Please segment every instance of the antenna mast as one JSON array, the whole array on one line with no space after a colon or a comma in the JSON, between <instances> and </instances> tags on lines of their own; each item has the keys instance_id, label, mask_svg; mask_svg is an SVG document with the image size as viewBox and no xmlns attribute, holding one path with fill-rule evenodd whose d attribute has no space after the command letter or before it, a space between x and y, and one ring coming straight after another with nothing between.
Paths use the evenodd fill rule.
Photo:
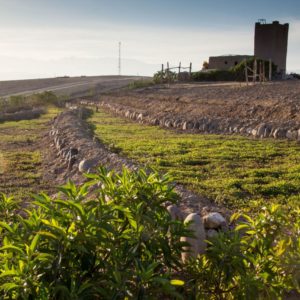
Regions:
<instances>
[{"instance_id":1,"label":"antenna mast","mask_svg":"<svg viewBox=\"0 0 300 300\"><path fill-rule=\"evenodd\" d=\"M119 53L118 68L119 76L121 76L121 42L119 42Z\"/></svg>"}]
</instances>

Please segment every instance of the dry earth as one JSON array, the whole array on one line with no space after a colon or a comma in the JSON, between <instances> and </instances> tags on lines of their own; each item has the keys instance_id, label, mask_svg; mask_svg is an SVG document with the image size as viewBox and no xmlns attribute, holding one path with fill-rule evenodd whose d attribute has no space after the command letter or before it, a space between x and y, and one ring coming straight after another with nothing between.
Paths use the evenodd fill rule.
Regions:
<instances>
[{"instance_id":1,"label":"dry earth","mask_svg":"<svg viewBox=\"0 0 300 300\"><path fill-rule=\"evenodd\" d=\"M163 85L144 88L128 91L116 91L100 98L106 102L117 103L140 110L149 111L153 114L158 116L167 115L176 115L182 117L188 117L192 118L197 117L226 118L237 119L245 121L252 119L256 119L262 121L287 122L291 121L300 122L300 81L286 81L245 86L247 85L239 83L211 84L196 83L194 84L183 84Z\"/></svg>"}]
</instances>

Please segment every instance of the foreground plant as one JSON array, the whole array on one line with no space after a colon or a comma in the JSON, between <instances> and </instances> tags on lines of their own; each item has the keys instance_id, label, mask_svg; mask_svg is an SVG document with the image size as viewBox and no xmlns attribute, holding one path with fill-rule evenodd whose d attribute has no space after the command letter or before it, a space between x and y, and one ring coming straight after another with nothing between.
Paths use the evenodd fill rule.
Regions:
<instances>
[{"instance_id":1,"label":"foreground plant","mask_svg":"<svg viewBox=\"0 0 300 300\"><path fill-rule=\"evenodd\" d=\"M232 223L238 221L234 231L222 233L212 240L206 254L198 258L196 263L190 264L187 268L194 291L200 299L282 299L288 291L300 293L300 210L296 208L289 211L284 210L278 205L273 205L261 208L261 212L252 218L248 215L236 213L231 218Z\"/></svg>"},{"instance_id":2,"label":"foreground plant","mask_svg":"<svg viewBox=\"0 0 300 300\"><path fill-rule=\"evenodd\" d=\"M184 244L180 242L180 237L190 235L181 221L172 221L165 207L170 203L175 203L178 199L171 186L170 178L166 176L160 177L156 172L148 174L142 170L135 173L124 169L120 175L99 167L98 173L86 175L88 179L86 183L78 187L71 182L59 188L60 194L52 200L47 194L36 195L29 207L24 208L16 201L3 195L0 196L0 243L0 299L187 299L249 299L281 297L285 291L299 288L299 230L299 210L292 210L287 216L278 205L267 208L255 219L245 216L233 232L221 234L211 242L206 254L186 265L182 265L180 257ZM232 221L242 218L238 215L234 215Z\"/></svg>"},{"instance_id":3,"label":"foreground plant","mask_svg":"<svg viewBox=\"0 0 300 300\"><path fill-rule=\"evenodd\" d=\"M153 297L168 295L178 296L175 287L178 281L171 281L171 273L180 267L179 257L181 250L180 236L186 232L181 222L172 222L165 208L166 203L177 201L177 196L169 186L169 180L167 176L160 178L157 173L147 175L143 170L133 174L125 170L119 175L100 168L99 173L94 175L88 175L89 181L81 187L77 187L71 182L59 188L61 194L53 200L45 194L36 195L31 207L23 209L9 198L2 196L0 208L3 222L0 223L1 231L1 254L0 297L10 299L113 299ZM167 239L168 234L173 238Z\"/></svg>"}]
</instances>

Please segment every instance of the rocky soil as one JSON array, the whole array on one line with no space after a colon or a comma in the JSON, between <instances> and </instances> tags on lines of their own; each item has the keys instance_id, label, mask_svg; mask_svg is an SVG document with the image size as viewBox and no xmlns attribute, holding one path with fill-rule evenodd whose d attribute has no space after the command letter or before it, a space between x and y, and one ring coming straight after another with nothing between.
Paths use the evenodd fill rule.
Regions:
<instances>
[{"instance_id":1,"label":"rocky soil","mask_svg":"<svg viewBox=\"0 0 300 300\"><path fill-rule=\"evenodd\" d=\"M101 105L120 115L145 123L184 130L192 130L200 132L230 134L235 133L264 138L270 137L277 138L300 139L300 81L287 81L252 85L247 86L241 83L221 84L186 84L162 85L134 90L120 91L107 94L93 102L81 101L82 104Z\"/></svg>"}]
</instances>

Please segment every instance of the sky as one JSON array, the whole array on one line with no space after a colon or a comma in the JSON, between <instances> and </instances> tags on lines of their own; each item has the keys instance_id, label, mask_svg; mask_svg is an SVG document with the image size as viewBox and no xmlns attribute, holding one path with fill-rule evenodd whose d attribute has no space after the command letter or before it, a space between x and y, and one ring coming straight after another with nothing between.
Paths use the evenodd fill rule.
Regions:
<instances>
[{"instance_id":1,"label":"sky","mask_svg":"<svg viewBox=\"0 0 300 300\"><path fill-rule=\"evenodd\" d=\"M203 62L210 56L229 54L254 54L254 25L257 20L263 18L270 22L274 20L290 24L287 65L288 72L300 72L300 0L254 0L250 1L234 0L70 0L0 0L0 80L51 77L59 76L102 75L111 75L118 74L118 43L121 42L121 75L151 75L160 68L161 64L169 62L172 67L182 62L183 67L193 63L193 70L200 70Z\"/></svg>"}]
</instances>

